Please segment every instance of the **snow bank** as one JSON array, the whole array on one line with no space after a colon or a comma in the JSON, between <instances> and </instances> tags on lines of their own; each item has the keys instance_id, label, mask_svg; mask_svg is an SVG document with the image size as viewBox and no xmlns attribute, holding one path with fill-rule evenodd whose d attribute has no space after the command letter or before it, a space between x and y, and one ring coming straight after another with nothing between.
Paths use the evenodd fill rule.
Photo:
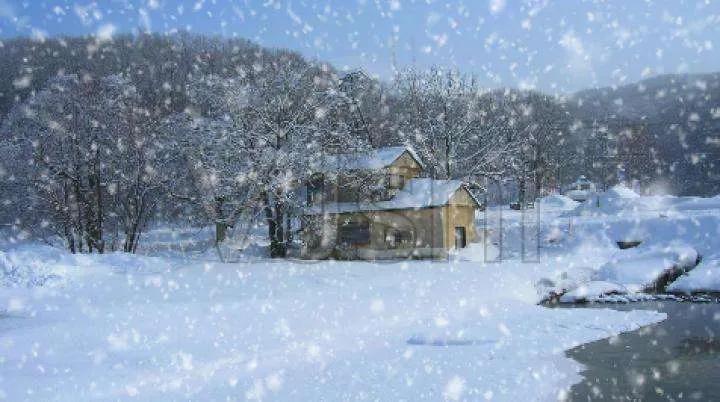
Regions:
<instances>
[{"instance_id":1,"label":"snow bank","mask_svg":"<svg viewBox=\"0 0 720 402\"><path fill-rule=\"evenodd\" d=\"M55 273L45 264L41 261L18 261L10 256L5 252L0 251L0 287L32 287L41 286L61 280L61 277Z\"/></svg>"},{"instance_id":2,"label":"snow bank","mask_svg":"<svg viewBox=\"0 0 720 402\"><path fill-rule=\"evenodd\" d=\"M622 184L619 184L614 186L610 189L604 193L606 199L633 199L641 197L635 191Z\"/></svg>"},{"instance_id":3,"label":"snow bank","mask_svg":"<svg viewBox=\"0 0 720 402\"><path fill-rule=\"evenodd\" d=\"M680 277L667 288L672 292L685 293L689 294L699 292L720 292L720 260L716 260L704 261L690 272Z\"/></svg>"},{"instance_id":4,"label":"snow bank","mask_svg":"<svg viewBox=\"0 0 720 402\"><path fill-rule=\"evenodd\" d=\"M252 260L268 257L267 247L269 243L267 239L267 230L265 225L256 226L250 222L236 222L235 227L229 228L226 239L219 248L215 246L215 230L213 226L203 227L181 226L156 226L144 234L137 253L147 255L173 257L182 256L216 261L220 260L229 261Z\"/></svg>"},{"instance_id":5,"label":"snow bank","mask_svg":"<svg viewBox=\"0 0 720 402\"><path fill-rule=\"evenodd\" d=\"M83 280L85 276L96 274L105 271L117 273L149 274L167 271L172 268L171 264L165 259L118 252L91 255L85 254L71 254L62 249L46 245L34 244L21 244L0 252L0 287L29 287L65 285L70 280Z\"/></svg>"},{"instance_id":6,"label":"snow bank","mask_svg":"<svg viewBox=\"0 0 720 402\"><path fill-rule=\"evenodd\" d=\"M413 334L407 340L407 344L422 346L482 346L496 348L504 348L516 338L528 341L532 339L546 347L556 344L565 350L589 341L598 335L590 325L597 325L613 334L633 330L645 325L660 321L665 318L665 314L644 310L630 311L633 317L624 317L619 325L614 319L606 320L605 315L613 315L618 311L599 309L601 314L595 314L595 310L534 308L511 303L515 311L504 311L493 309L470 310L457 317L437 317L426 321L421 325L422 330ZM559 327L572 328L572 330L556 332L548 329Z\"/></svg>"},{"instance_id":7,"label":"snow bank","mask_svg":"<svg viewBox=\"0 0 720 402\"><path fill-rule=\"evenodd\" d=\"M592 197L578 206L576 212L581 215L608 214L615 214L621 211L631 211L635 209L634 202L640 198L638 194L623 185L619 184L604 192L596 194Z\"/></svg>"},{"instance_id":8,"label":"snow bank","mask_svg":"<svg viewBox=\"0 0 720 402\"><path fill-rule=\"evenodd\" d=\"M609 262L600 267L595 275L595 279L615 283L621 284L631 292L635 292L654 287L659 279L673 270L686 270L695 266L698 256L697 251L692 247L680 244L673 245L646 247L642 246L617 252Z\"/></svg>"},{"instance_id":9,"label":"snow bank","mask_svg":"<svg viewBox=\"0 0 720 402\"><path fill-rule=\"evenodd\" d=\"M702 197L686 197L678 198L676 204L674 208L678 210L708 210L713 209L720 210L720 196L713 197L706 198Z\"/></svg>"},{"instance_id":10,"label":"snow bank","mask_svg":"<svg viewBox=\"0 0 720 402\"><path fill-rule=\"evenodd\" d=\"M632 190L622 185L617 185L605 192L596 195L576 208L575 213L579 215L621 215L630 216L649 212L664 215L676 215L688 211L716 210L720 209L720 196L706 198L702 197L678 197L670 195L651 195L643 196L639 195Z\"/></svg>"}]
</instances>

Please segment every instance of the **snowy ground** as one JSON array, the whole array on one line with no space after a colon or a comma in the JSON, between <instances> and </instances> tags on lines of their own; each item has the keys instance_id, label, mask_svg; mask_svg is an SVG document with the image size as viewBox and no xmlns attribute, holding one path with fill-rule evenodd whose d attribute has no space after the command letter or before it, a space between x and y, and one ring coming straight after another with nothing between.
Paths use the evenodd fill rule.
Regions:
<instances>
[{"instance_id":1,"label":"snowy ground","mask_svg":"<svg viewBox=\"0 0 720 402\"><path fill-rule=\"evenodd\" d=\"M278 261L238 254L235 262L222 262L188 239L180 252L171 245L178 236L158 230L151 235L144 255L74 256L53 248L32 243L6 244L0 256L4 274L0 295L0 396L8 400L241 400L439 400L553 400L564 397L564 390L579 379L580 366L563 354L568 348L664 319L664 315L648 311L621 312L607 309L549 309L536 304L552 290L585 287L620 252L614 244L619 237L642 236L645 247L657 247L675 240L694 247L708 262L717 259L720 205L710 203L703 208L649 211L627 214L578 213L573 205L557 199L548 201L532 219L513 211L503 211L503 227L492 227L492 215L486 219L502 252L488 255L496 262L486 262L478 244L450 261L419 261L390 263ZM537 240L534 247L519 247L519 237Z\"/></svg>"}]
</instances>

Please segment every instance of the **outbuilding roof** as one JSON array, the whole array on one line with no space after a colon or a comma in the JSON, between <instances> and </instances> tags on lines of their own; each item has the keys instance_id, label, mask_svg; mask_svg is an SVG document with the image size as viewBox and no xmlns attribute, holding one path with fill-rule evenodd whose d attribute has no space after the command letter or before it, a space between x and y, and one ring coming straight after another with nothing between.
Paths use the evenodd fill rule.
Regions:
<instances>
[{"instance_id":1,"label":"outbuilding roof","mask_svg":"<svg viewBox=\"0 0 720 402\"><path fill-rule=\"evenodd\" d=\"M406 152L422 167L424 167L420 159L414 150L408 146L393 146L391 147L384 147L362 152L341 154L326 155L323 159L320 168L321 172L329 172L359 170L378 170L389 166L399 158Z\"/></svg>"},{"instance_id":2,"label":"outbuilding roof","mask_svg":"<svg viewBox=\"0 0 720 402\"><path fill-rule=\"evenodd\" d=\"M372 202L356 202L326 203L306 209L306 214L312 215L345 213L367 211L410 209L419 209L442 206L448 204L452 196L460 189L467 189L463 181L457 180L441 180L426 178L412 178L391 200ZM482 205L469 190L468 193L477 204Z\"/></svg>"}]
</instances>

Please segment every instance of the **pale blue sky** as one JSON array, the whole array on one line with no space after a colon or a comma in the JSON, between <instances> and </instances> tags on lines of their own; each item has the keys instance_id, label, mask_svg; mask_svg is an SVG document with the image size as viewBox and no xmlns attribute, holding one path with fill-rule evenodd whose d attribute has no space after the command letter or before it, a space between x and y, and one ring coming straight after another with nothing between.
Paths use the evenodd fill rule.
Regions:
<instances>
[{"instance_id":1,"label":"pale blue sky","mask_svg":"<svg viewBox=\"0 0 720 402\"><path fill-rule=\"evenodd\" d=\"M245 37L266 46L290 48L312 58L327 60L339 68L361 68L384 79L392 77L393 58L398 67L448 66L476 75L482 84L489 87L508 86L537 88L551 93L566 92L592 86L616 85L663 73L720 71L720 1L714 0L597 0L593 1L505 0L475 1L395 0L295 1L163 0L108 0L102 1L0 0L0 38L29 35L40 38L61 34L98 34L106 38L116 33L144 31L169 32L182 29L220 35Z\"/></svg>"}]
</instances>

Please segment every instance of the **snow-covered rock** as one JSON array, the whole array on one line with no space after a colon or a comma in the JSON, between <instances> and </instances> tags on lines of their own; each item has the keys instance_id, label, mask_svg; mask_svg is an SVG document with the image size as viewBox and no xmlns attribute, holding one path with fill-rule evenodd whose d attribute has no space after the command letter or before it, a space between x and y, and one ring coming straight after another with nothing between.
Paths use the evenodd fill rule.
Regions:
<instances>
[{"instance_id":1,"label":"snow-covered rock","mask_svg":"<svg viewBox=\"0 0 720 402\"><path fill-rule=\"evenodd\" d=\"M699 292L720 292L720 260L716 259L708 261L704 261L690 272L680 277L668 287L668 291L689 294Z\"/></svg>"},{"instance_id":2,"label":"snow-covered rock","mask_svg":"<svg viewBox=\"0 0 720 402\"><path fill-rule=\"evenodd\" d=\"M698 252L692 247L681 244L649 247L638 247L617 252L614 257L596 272L594 279L621 284L631 292L636 292L657 287L658 283L667 275L693 268L697 262Z\"/></svg>"},{"instance_id":3,"label":"snow-covered rock","mask_svg":"<svg viewBox=\"0 0 720 402\"><path fill-rule=\"evenodd\" d=\"M615 283L603 281L591 281L567 292L562 295L559 300L562 303L574 303L596 301L608 295L623 295L628 293L627 289L623 286Z\"/></svg>"}]
</instances>

